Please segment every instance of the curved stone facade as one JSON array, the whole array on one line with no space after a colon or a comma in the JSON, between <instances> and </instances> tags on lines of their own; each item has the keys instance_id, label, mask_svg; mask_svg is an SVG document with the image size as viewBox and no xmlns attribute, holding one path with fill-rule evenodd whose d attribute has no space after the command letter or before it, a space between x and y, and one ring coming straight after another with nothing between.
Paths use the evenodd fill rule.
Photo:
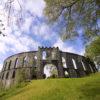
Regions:
<instances>
[{"instance_id":1,"label":"curved stone facade","mask_svg":"<svg viewBox=\"0 0 100 100\"><path fill-rule=\"evenodd\" d=\"M23 53L16 54L7 58L4 62L4 64L2 70L0 74L0 79L3 85L3 86L8 87L15 83L16 83L16 76L21 69L24 69L25 73L27 73L27 80L36 79L40 79L44 78L44 74L43 69L44 71L44 66L47 64L52 64L56 66L58 71L58 77L61 78L66 77L74 78L79 77L83 77L91 73L95 73L97 70L94 64L89 58L84 58L86 57L82 56L76 54L65 52L60 51L58 47L56 48L48 48L40 47L39 46L38 51L23 52ZM66 76L65 72L66 72L69 74Z\"/></svg>"}]
</instances>

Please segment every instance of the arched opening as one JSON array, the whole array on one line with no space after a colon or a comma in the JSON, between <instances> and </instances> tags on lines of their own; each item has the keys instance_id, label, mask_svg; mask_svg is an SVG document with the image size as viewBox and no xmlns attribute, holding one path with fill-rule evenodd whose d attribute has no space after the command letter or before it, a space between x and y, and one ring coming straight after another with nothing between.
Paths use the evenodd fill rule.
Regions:
<instances>
[{"instance_id":1,"label":"arched opening","mask_svg":"<svg viewBox=\"0 0 100 100\"><path fill-rule=\"evenodd\" d=\"M18 58L16 58L14 68L18 68L17 67L19 63Z\"/></svg>"},{"instance_id":2,"label":"arched opening","mask_svg":"<svg viewBox=\"0 0 100 100\"><path fill-rule=\"evenodd\" d=\"M89 63L89 65L91 72L94 72L92 67Z\"/></svg>"},{"instance_id":3,"label":"arched opening","mask_svg":"<svg viewBox=\"0 0 100 100\"><path fill-rule=\"evenodd\" d=\"M6 77L7 80L9 76L9 72L7 72Z\"/></svg>"},{"instance_id":4,"label":"arched opening","mask_svg":"<svg viewBox=\"0 0 100 100\"><path fill-rule=\"evenodd\" d=\"M32 79L36 79L37 78L36 75L32 75Z\"/></svg>"},{"instance_id":5,"label":"arched opening","mask_svg":"<svg viewBox=\"0 0 100 100\"><path fill-rule=\"evenodd\" d=\"M27 56L26 55L23 59L23 65L24 67L27 66L27 65L29 61L29 57Z\"/></svg>"},{"instance_id":6,"label":"arched opening","mask_svg":"<svg viewBox=\"0 0 100 100\"><path fill-rule=\"evenodd\" d=\"M35 54L34 59L37 60L37 56Z\"/></svg>"},{"instance_id":7,"label":"arched opening","mask_svg":"<svg viewBox=\"0 0 100 100\"><path fill-rule=\"evenodd\" d=\"M15 71L13 71L12 78L15 78Z\"/></svg>"},{"instance_id":8,"label":"arched opening","mask_svg":"<svg viewBox=\"0 0 100 100\"><path fill-rule=\"evenodd\" d=\"M44 67L44 76L43 74L44 78L48 79L46 78L57 78L58 76L58 71L56 66L52 64L46 64Z\"/></svg>"},{"instance_id":9,"label":"arched opening","mask_svg":"<svg viewBox=\"0 0 100 100\"><path fill-rule=\"evenodd\" d=\"M56 52L52 52L52 59L54 59L56 54L54 53Z\"/></svg>"},{"instance_id":10,"label":"arched opening","mask_svg":"<svg viewBox=\"0 0 100 100\"><path fill-rule=\"evenodd\" d=\"M6 62L4 66L4 72L6 70L7 62Z\"/></svg>"},{"instance_id":11,"label":"arched opening","mask_svg":"<svg viewBox=\"0 0 100 100\"><path fill-rule=\"evenodd\" d=\"M2 79L4 78L4 74L3 72Z\"/></svg>"},{"instance_id":12,"label":"arched opening","mask_svg":"<svg viewBox=\"0 0 100 100\"><path fill-rule=\"evenodd\" d=\"M69 75L68 71L64 71L66 72L64 73L66 78L70 77L69 76Z\"/></svg>"},{"instance_id":13,"label":"arched opening","mask_svg":"<svg viewBox=\"0 0 100 100\"><path fill-rule=\"evenodd\" d=\"M42 59L45 60L47 56L46 51L43 51L42 55Z\"/></svg>"},{"instance_id":14,"label":"arched opening","mask_svg":"<svg viewBox=\"0 0 100 100\"><path fill-rule=\"evenodd\" d=\"M67 68L66 61L64 57L62 57L62 63L64 68Z\"/></svg>"},{"instance_id":15,"label":"arched opening","mask_svg":"<svg viewBox=\"0 0 100 100\"><path fill-rule=\"evenodd\" d=\"M86 68L83 61L81 59L81 61L84 71L86 71Z\"/></svg>"},{"instance_id":16,"label":"arched opening","mask_svg":"<svg viewBox=\"0 0 100 100\"><path fill-rule=\"evenodd\" d=\"M73 62L74 69L77 69L76 61L72 58L72 62Z\"/></svg>"},{"instance_id":17,"label":"arched opening","mask_svg":"<svg viewBox=\"0 0 100 100\"><path fill-rule=\"evenodd\" d=\"M8 71L10 69L11 65L11 59L8 66Z\"/></svg>"}]
</instances>

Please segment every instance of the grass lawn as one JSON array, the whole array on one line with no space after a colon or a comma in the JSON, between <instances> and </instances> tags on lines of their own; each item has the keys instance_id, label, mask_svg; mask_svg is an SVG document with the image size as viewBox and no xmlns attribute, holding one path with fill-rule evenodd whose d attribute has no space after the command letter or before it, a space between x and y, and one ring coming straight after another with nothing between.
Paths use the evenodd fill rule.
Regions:
<instances>
[{"instance_id":1,"label":"grass lawn","mask_svg":"<svg viewBox=\"0 0 100 100\"><path fill-rule=\"evenodd\" d=\"M71 79L67 78L54 79L40 80L32 80L31 82L24 86L23 85L18 87L14 87L8 90L0 92L0 100L100 100L100 73L95 73L97 74L93 74L90 76L82 78L75 78Z\"/></svg>"}]
</instances>

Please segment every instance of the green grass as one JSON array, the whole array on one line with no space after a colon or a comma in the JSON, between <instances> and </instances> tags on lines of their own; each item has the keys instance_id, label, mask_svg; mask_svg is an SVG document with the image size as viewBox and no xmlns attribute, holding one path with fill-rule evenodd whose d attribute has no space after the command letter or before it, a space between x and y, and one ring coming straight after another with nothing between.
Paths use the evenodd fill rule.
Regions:
<instances>
[{"instance_id":1,"label":"green grass","mask_svg":"<svg viewBox=\"0 0 100 100\"><path fill-rule=\"evenodd\" d=\"M11 89L4 91L0 93L0 100L100 100L100 73L95 73L97 74L94 74L88 77L82 78L66 79L65 78L57 79L40 80L33 80L29 83L28 84L23 86L23 85L19 87L14 87Z\"/></svg>"}]
</instances>

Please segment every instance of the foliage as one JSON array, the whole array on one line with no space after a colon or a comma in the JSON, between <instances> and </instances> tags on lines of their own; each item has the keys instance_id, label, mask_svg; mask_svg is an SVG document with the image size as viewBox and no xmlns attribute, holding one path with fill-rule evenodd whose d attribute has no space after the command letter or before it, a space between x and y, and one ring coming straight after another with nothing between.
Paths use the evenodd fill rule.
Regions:
<instances>
[{"instance_id":1,"label":"foliage","mask_svg":"<svg viewBox=\"0 0 100 100\"><path fill-rule=\"evenodd\" d=\"M4 88L2 83L0 79L0 90L1 92Z\"/></svg>"},{"instance_id":2,"label":"foliage","mask_svg":"<svg viewBox=\"0 0 100 100\"><path fill-rule=\"evenodd\" d=\"M85 55L91 58L95 61L96 61L97 65L99 65L100 67L100 36L98 37L97 37L93 40L95 41L93 41L88 45L87 46L85 52L86 50L86 54Z\"/></svg>"},{"instance_id":3,"label":"foliage","mask_svg":"<svg viewBox=\"0 0 100 100\"><path fill-rule=\"evenodd\" d=\"M100 19L100 12L99 8L100 4L99 0L45 0L46 4L46 7L44 12L46 16L47 15L48 18L50 23L52 22L56 22L58 21L60 25L61 29L61 37L62 35L63 39L67 39L72 38L79 35L78 31L77 31L79 27L83 29L85 34L83 34L83 37L88 40L89 39L90 39L95 36L100 35L99 31L100 31L98 24L98 20Z\"/></svg>"},{"instance_id":4,"label":"foliage","mask_svg":"<svg viewBox=\"0 0 100 100\"><path fill-rule=\"evenodd\" d=\"M55 79L39 80L34 80L26 86L24 87L14 88L7 91L5 91L5 93L1 95L1 92L0 95L0 100L100 100L100 84L99 86L100 80L100 73L96 73L94 76L94 74L88 77L82 78L66 79L62 78L64 79L59 78L61 79Z\"/></svg>"},{"instance_id":5,"label":"foliage","mask_svg":"<svg viewBox=\"0 0 100 100\"><path fill-rule=\"evenodd\" d=\"M16 74L16 84L19 84L26 81L28 76L28 74L25 68L21 68L23 69L18 70Z\"/></svg>"}]
</instances>

